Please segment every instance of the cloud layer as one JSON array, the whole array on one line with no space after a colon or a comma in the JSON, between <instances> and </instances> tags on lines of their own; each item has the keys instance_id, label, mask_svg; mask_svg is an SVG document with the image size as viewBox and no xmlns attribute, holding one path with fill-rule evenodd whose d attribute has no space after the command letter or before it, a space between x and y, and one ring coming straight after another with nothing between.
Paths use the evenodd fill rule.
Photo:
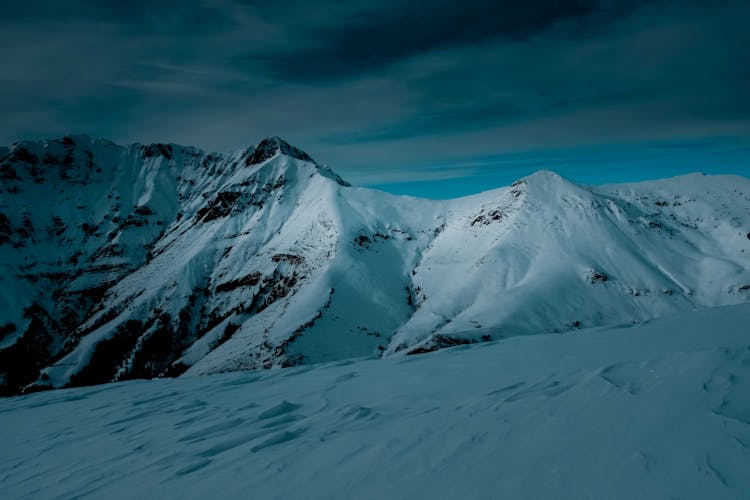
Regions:
<instances>
[{"instance_id":1,"label":"cloud layer","mask_svg":"<svg viewBox=\"0 0 750 500\"><path fill-rule=\"evenodd\" d=\"M217 149L243 147L269 135L281 135L351 177L381 182L457 175L470 158L521 151L642 141L735 137L742 142L750 137L750 65L748 61L750 4L742 1L667 1L643 2L604 0L513 2L479 0L475 2L370 0L365 2L205 0L201 2L96 2L91 0L31 1L4 6L0 51L3 67L0 83L0 144L21 138L58 136L67 132L83 132L123 141L170 141ZM434 161L448 167L418 169Z\"/></svg>"}]
</instances>

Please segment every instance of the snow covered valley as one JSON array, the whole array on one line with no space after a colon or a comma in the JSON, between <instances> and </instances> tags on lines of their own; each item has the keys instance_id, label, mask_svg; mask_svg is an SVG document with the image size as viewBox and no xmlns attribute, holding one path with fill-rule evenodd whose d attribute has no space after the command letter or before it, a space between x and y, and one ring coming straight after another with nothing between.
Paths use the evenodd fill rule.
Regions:
<instances>
[{"instance_id":1,"label":"snow covered valley","mask_svg":"<svg viewBox=\"0 0 750 500\"><path fill-rule=\"evenodd\" d=\"M693 498L697 499L750 498L750 304L688 311L631 327L586 329L563 334L528 335L440 350L420 355L339 361L281 369L126 382L60 390L0 399L0 498L488 498Z\"/></svg>"}]
</instances>

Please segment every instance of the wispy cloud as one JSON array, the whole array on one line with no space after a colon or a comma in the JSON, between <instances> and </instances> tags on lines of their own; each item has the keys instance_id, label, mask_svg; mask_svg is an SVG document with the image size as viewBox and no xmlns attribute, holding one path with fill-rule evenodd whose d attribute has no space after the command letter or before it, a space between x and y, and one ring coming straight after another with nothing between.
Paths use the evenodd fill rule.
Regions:
<instances>
[{"instance_id":1,"label":"wispy cloud","mask_svg":"<svg viewBox=\"0 0 750 500\"><path fill-rule=\"evenodd\" d=\"M0 144L24 137L58 136L68 132L85 132L122 141L174 141L214 149L244 147L268 135L280 135L363 183L387 171L392 180L453 178L474 173L466 164L469 158L519 151L638 141L734 136L750 142L750 67L746 63L750 32L746 27L750 4L737 0L671 2L603 0L513 2L481 0L467 4L438 0L428 6L418 0L342 2L331 0L256 1L204 0L197 2L115 2L30 0L6 5L0 22L3 77L0 81Z\"/></svg>"}]
</instances>

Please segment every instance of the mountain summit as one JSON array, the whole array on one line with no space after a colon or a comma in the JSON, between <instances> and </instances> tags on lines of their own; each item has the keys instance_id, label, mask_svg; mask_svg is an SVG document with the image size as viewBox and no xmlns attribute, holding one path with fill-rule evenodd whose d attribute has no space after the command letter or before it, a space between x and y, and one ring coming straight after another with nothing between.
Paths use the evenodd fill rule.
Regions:
<instances>
[{"instance_id":1,"label":"mountain summit","mask_svg":"<svg viewBox=\"0 0 750 500\"><path fill-rule=\"evenodd\" d=\"M300 160L315 163L313 159L305 152L297 148L292 146L278 137L271 137L263 140L253 149L251 154L246 161L246 165L252 165L259 164L269 159L278 154L282 154Z\"/></svg>"},{"instance_id":2,"label":"mountain summit","mask_svg":"<svg viewBox=\"0 0 750 500\"><path fill-rule=\"evenodd\" d=\"M127 379L289 366L355 357L416 354L454 345L545 332L561 332L599 325L629 324L695 308L750 301L750 180L741 177L696 175L646 183L598 187L576 185L551 172L539 172L505 187L461 199L440 201L393 196L379 191L352 187L302 151L273 136L247 150L221 155L173 144L119 145L81 135L46 141L24 141L0 150L0 386L1 394Z\"/></svg>"}]
</instances>

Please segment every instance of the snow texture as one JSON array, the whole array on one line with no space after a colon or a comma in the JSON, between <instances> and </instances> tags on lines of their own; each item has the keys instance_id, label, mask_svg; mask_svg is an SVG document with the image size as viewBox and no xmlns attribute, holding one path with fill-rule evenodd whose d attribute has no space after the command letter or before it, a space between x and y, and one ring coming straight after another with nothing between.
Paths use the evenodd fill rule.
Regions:
<instances>
[{"instance_id":1,"label":"snow texture","mask_svg":"<svg viewBox=\"0 0 750 500\"><path fill-rule=\"evenodd\" d=\"M746 304L688 312L628 328L594 328L563 335L543 334L455 347L417 356L341 361L295 368L146 381L132 381L0 399L0 495L4 498L445 498L622 498L750 499L750 305Z\"/></svg>"}]
</instances>

